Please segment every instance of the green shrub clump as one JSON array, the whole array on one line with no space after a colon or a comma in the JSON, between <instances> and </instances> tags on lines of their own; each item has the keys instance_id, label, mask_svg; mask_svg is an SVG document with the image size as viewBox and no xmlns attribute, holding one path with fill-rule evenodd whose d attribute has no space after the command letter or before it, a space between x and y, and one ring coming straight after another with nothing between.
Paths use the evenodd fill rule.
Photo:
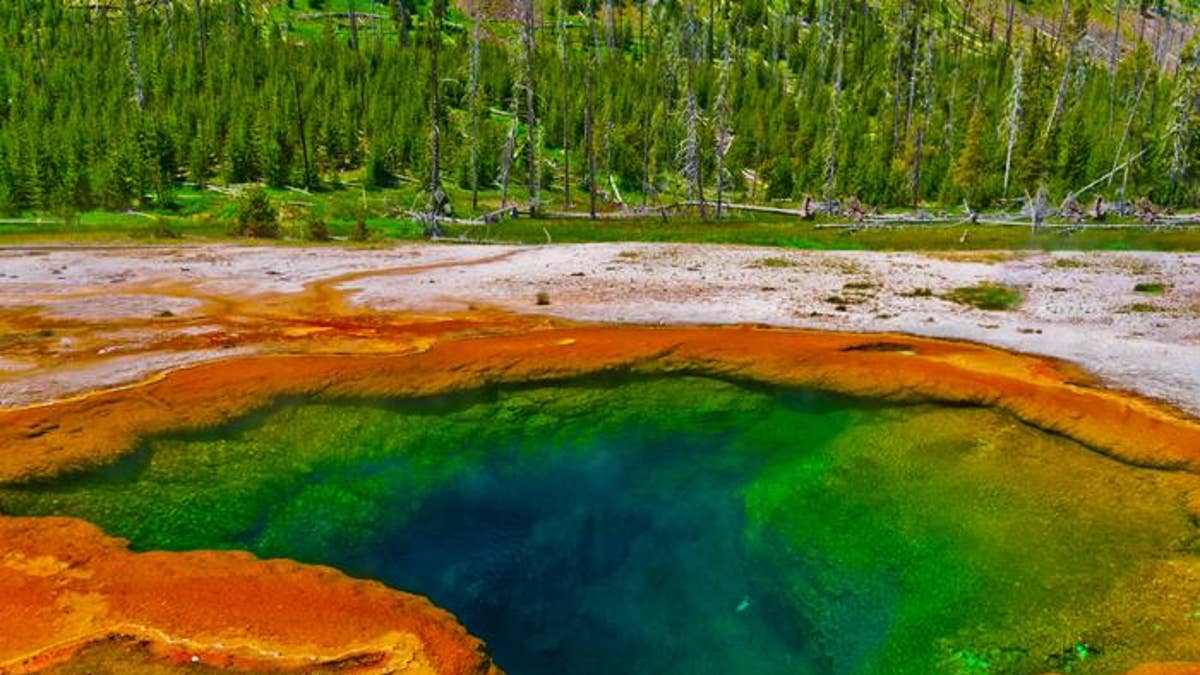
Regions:
<instances>
[{"instance_id":1,"label":"green shrub clump","mask_svg":"<svg viewBox=\"0 0 1200 675\"><path fill-rule=\"evenodd\" d=\"M264 187L252 187L244 192L239 198L236 217L234 234L238 236L245 236L257 238L278 238L280 231L278 212L271 202L268 194Z\"/></svg>"},{"instance_id":2,"label":"green shrub clump","mask_svg":"<svg viewBox=\"0 0 1200 675\"><path fill-rule=\"evenodd\" d=\"M997 283L984 281L973 286L955 288L942 297L949 301L979 309L1006 311L1015 309L1021 302L1023 298L1021 291L1015 287Z\"/></svg>"}]
</instances>

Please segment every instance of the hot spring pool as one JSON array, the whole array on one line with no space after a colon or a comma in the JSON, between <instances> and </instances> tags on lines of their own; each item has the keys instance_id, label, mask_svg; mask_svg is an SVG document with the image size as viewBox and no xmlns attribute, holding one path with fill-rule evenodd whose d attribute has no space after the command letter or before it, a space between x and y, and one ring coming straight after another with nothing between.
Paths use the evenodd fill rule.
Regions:
<instances>
[{"instance_id":1,"label":"hot spring pool","mask_svg":"<svg viewBox=\"0 0 1200 675\"><path fill-rule=\"evenodd\" d=\"M0 512L17 515L70 515L90 520L142 550L235 549L323 564L429 597L487 642L498 664L512 675L873 673L1109 671L1132 655L1163 609L1140 583L1146 561L1191 552L1196 530L1181 505L1194 484L1190 476L1132 468L988 409L883 405L826 395L694 377L597 378L404 401L288 401L219 429L150 439L118 464L51 482L0 488Z\"/></svg>"}]
</instances>

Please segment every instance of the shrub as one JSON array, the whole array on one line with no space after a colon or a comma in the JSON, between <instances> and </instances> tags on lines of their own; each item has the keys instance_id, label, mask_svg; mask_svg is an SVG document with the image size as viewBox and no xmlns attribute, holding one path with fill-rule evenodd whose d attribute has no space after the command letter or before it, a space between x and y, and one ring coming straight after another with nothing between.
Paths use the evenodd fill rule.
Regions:
<instances>
[{"instance_id":1,"label":"shrub","mask_svg":"<svg viewBox=\"0 0 1200 675\"><path fill-rule=\"evenodd\" d=\"M371 236L371 231L367 228L365 218L360 215L355 218L355 223L350 233L349 237L351 241L360 242L365 242L369 240Z\"/></svg>"},{"instance_id":2,"label":"shrub","mask_svg":"<svg viewBox=\"0 0 1200 675\"><path fill-rule=\"evenodd\" d=\"M309 214L305 221L304 228L304 238L310 241L325 242L331 240L331 235L328 226L324 220L314 214Z\"/></svg>"},{"instance_id":3,"label":"shrub","mask_svg":"<svg viewBox=\"0 0 1200 675\"><path fill-rule=\"evenodd\" d=\"M1137 283L1134 288L1135 292L1154 295L1160 295L1164 293L1166 289L1165 285L1161 283Z\"/></svg>"},{"instance_id":4,"label":"shrub","mask_svg":"<svg viewBox=\"0 0 1200 675\"><path fill-rule=\"evenodd\" d=\"M979 309L988 310L999 310L1003 311L1015 309L1023 299L1021 291L1017 288L1010 286L993 282L982 282L973 286L956 288L942 297L947 300Z\"/></svg>"},{"instance_id":5,"label":"shrub","mask_svg":"<svg viewBox=\"0 0 1200 675\"><path fill-rule=\"evenodd\" d=\"M280 229L278 218L278 212L271 204L269 196L264 187L254 187L245 191L239 198L236 219L236 235L260 238L275 238L279 236Z\"/></svg>"}]
</instances>

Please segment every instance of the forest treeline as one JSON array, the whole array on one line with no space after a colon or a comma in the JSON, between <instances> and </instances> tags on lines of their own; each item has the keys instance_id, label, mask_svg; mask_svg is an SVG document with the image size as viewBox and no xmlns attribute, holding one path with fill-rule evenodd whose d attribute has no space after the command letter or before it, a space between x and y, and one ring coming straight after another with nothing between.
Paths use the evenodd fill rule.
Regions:
<instances>
[{"instance_id":1,"label":"forest treeline","mask_svg":"<svg viewBox=\"0 0 1200 675\"><path fill-rule=\"evenodd\" d=\"M879 205L945 204L985 207L1043 192L1055 200L1090 185L1111 199L1149 197L1164 204L1189 205L1197 201L1200 56L1191 45L1169 71L1151 44L1112 41L1110 59L1084 47L1099 10L1074 0L1051 35L1013 24L1012 4L990 21L959 4L924 0L662 0L650 3L625 0L516 0L510 21L481 19L444 0L341 0L290 0L268 10L237 0L119 1L14 0L0 5L0 210L7 212L169 205L178 186L256 182L311 189L332 185L357 170L368 188L411 182L424 188L427 204L443 208L442 184L488 192L558 210L568 201L582 208L600 191L635 200L758 201L852 196ZM471 199L458 197L453 209L469 211ZM1131 2L1126 14L1156 11Z\"/></svg>"}]
</instances>

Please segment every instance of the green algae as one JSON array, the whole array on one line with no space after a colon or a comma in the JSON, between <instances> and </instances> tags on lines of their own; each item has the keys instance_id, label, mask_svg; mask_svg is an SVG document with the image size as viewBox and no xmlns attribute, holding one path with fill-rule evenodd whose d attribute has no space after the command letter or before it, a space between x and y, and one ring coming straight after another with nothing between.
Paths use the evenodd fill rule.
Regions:
<instances>
[{"instance_id":1,"label":"green algae","mask_svg":"<svg viewBox=\"0 0 1200 675\"><path fill-rule=\"evenodd\" d=\"M1155 658L1200 658L1200 653L1179 653L1200 588L1193 525L1182 505L1195 482L1185 475L1132 468L986 409L875 405L860 401L697 378L597 379L406 401L290 401L220 429L148 440L137 452L108 468L48 483L0 488L0 511L13 514L77 516L97 523L140 549L241 549L335 566L431 596L494 646L499 664L515 673L612 672L614 651L624 672L863 673L1039 672L1068 665L1073 672L1110 672ZM1150 584L1174 585L1181 598L1156 597Z\"/></svg>"}]
</instances>

